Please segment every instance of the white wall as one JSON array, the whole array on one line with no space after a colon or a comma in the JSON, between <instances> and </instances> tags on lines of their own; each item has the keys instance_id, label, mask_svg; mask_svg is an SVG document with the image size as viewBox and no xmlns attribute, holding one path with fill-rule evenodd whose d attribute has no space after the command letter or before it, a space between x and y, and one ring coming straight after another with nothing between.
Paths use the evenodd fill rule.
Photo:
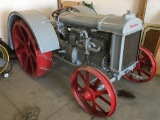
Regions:
<instances>
[{"instance_id":1,"label":"white wall","mask_svg":"<svg viewBox=\"0 0 160 120\"><path fill-rule=\"evenodd\" d=\"M0 0L0 38L3 38L6 43L7 41L7 19L10 12L14 11L18 11L31 9L35 9L39 11L45 15L49 17L49 16L53 11L53 10L57 9L57 0Z\"/></svg>"},{"instance_id":2,"label":"white wall","mask_svg":"<svg viewBox=\"0 0 160 120\"><path fill-rule=\"evenodd\" d=\"M91 3L91 1L93 2L94 7L97 12L97 13L102 14L109 14L124 15L122 14L126 13L127 10L131 10L136 14L137 14L139 7L139 1L141 0L84 0L85 1L88 3ZM71 1L77 1L82 2L82 0L68 0ZM62 0L65 1L69 1L67 0Z\"/></svg>"},{"instance_id":3,"label":"white wall","mask_svg":"<svg viewBox=\"0 0 160 120\"><path fill-rule=\"evenodd\" d=\"M160 24L160 0L148 0L148 3L146 11L145 22L155 24Z\"/></svg>"},{"instance_id":4,"label":"white wall","mask_svg":"<svg viewBox=\"0 0 160 120\"><path fill-rule=\"evenodd\" d=\"M136 15L138 12L140 0L83 0L86 1L87 3L91 3L91 1L93 2L95 10L99 13L102 14L114 14L121 15L125 13L127 9L128 10L132 10ZM148 23L156 24L160 24L160 0L148 0L148 4L146 10L146 15L144 21ZM82 0L69 0L72 1L77 1L81 2ZM66 1L68 0L64 0L62 1Z\"/></svg>"}]
</instances>

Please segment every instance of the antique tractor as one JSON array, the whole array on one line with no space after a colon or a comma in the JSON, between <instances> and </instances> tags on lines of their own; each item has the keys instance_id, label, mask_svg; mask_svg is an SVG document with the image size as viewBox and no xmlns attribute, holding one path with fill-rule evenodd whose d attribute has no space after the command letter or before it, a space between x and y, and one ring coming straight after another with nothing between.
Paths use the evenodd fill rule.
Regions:
<instances>
[{"instance_id":1,"label":"antique tractor","mask_svg":"<svg viewBox=\"0 0 160 120\"><path fill-rule=\"evenodd\" d=\"M48 19L37 11L33 10L13 12L9 15L8 22L8 29L9 43L11 48L15 49L17 56L25 71L32 76L35 77L44 75L51 67L53 58L57 58L77 68L74 72L71 78L71 87L74 97L82 108L93 116L100 117L108 117L112 115L116 108L116 92L112 84L114 81L119 80L123 77L131 81L142 83L150 81L155 74L156 68L156 64L152 54L145 48L140 46L141 31L143 29L141 20L135 17L135 16L130 10L122 16L110 15L100 15L95 13L95 11L83 6L77 6L73 7L69 7L60 9L52 13L53 19Z\"/></svg>"}]
</instances>

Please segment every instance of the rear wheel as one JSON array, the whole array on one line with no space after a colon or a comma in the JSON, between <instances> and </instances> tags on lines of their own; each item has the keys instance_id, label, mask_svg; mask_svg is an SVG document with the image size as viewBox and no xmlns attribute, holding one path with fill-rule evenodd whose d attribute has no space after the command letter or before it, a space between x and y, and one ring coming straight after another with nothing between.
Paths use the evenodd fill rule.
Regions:
<instances>
[{"instance_id":1,"label":"rear wheel","mask_svg":"<svg viewBox=\"0 0 160 120\"><path fill-rule=\"evenodd\" d=\"M12 37L14 45L15 50L19 60L25 71L30 75L34 77L41 76L42 76L51 68L52 64L52 52L41 53L37 45L33 34L31 30L27 24L22 19L15 21L15 22L12 29Z\"/></svg>"},{"instance_id":2,"label":"rear wheel","mask_svg":"<svg viewBox=\"0 0 160 120\"><path fill-rule=\"evenodd\" d=\"M154 76L156 71L156 64L153 56L151 52L145 48L144 47L140 47L140 52L138 61L135 68L131 71L131 74L127 74L126 73L123 77L127 79L128 80L135 82L142 83L150 81ZM134 76L132 74L137 75L140 77L141 77L141 79Z\"/></svg>"},{"instance_id":3,"label":"rear wheel","mask_svg":"<svg viewBox=\"0 0 160 120\"><path fill-rule=\"evenodd\" d=\"M92 115L92 116L104 118L111 116L114 112L116 108L116 96L114 88L108 77L103 73L97 69L96 68L88 67L81 67L74 72L71 79L71 84L72 92L75 98L79 104L84 110ZM100 89L100 86L104 86L103 89Z\"/></svg>"}]
</instances>

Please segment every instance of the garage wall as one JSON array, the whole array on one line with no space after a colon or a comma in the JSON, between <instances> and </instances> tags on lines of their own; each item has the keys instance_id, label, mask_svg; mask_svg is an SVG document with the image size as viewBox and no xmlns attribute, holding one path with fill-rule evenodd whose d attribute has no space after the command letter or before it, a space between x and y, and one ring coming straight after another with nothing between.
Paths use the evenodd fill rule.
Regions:
<instances>
[{"instance_id":1,"label":"garage wall","mask_svg":"<svg viewBox=\"0 0 160 120\"><path fill-rule=\"evenodd\" d=\"M95 10L100 14L115 14L120 15L124 14L127 10L132 10L136 15L138 12L140 0L84 0L85 1L88 3L91 3L91 1L94 3ZM148 0L148 4L146 10L145 22L155 24L160 24L160 0ZM68 0L71 1L77 1L81 2L82 0ZM66 0L61 0L64 1L68 1Z\"/></svg>"},{"instance_id":2,"label":"garage wall","mask_svg":"<svg viewBox=\"0 0 160 120\"><path fill-rule=\"evenodd\" d=\"M7 39L7 20L8 16L11 11L18 11L22 10L35 9L39 11L45 15L48 16L53 12L53 10L57 9L57 0L45 0L47 1L41 0L0 0L0 38L3 38L5 42L9 41Z\"/></svg>"},{"instance_id":3,"label":"garage wall","mask_svg":"<svg viewBox=\"0 0 160 120\"><path fill-rule=\"evenodd\" d=\"M160 0L148 0L148 3L146 11L145 22L155 24L160 24Z\"/></svg>"},{"instance_id":4,"label":"garage wall","mask_svg":"<svg viewBox=\"0 0 160 120\"><path fill-rule=\"evenodd\" d=\"M126 13L127 10L131 10L136 14L138 13L139 5L139 1L141 0L84 0L85 1L88 3L91 3L91 1L93 2L94 7L97 12L97 13L102 14L109 14L124 15L122 14ZM68 0L71 1L77 1L82 2L82 0ZM62 2L65 1L69 1L67 0L62 0Z\"/></svg>"}]
</instances>

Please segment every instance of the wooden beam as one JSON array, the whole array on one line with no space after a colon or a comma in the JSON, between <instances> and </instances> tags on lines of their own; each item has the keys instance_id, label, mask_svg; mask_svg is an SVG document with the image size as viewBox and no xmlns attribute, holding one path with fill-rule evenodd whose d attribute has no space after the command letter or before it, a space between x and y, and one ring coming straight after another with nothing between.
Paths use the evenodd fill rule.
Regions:
<instances>
[{"instance_id":1,"label":"wooden beam","mask_svg":"<svg viewBox=\"0 0 160 120\"><path fill-rule=\"evenodd\" d=\"M73 1L65 1L62 3L62 7L70 6L69 7L75 6L81 4L79 2Z\"/></svg>"},{"instance_id":2,"label":"wooden beam","mask_svg":"<svg viewBox=\"0 0 160 120\"><path fill-rule=\"evenodd\" d=\"M61 0L57 0L57 6L59 10L61 7Z\"/></svg>"},{"instance_id":3,"label":"wooden beam","mask_svg":"<svg viewBox=\"0 0 160 120\"><path fill-rule=\"evenodd\" d=\"M157 43L157 45L155 47L154 54L152 55L156 56L158 49L160 49L160 36ZM160 54L160 53L159 52L159 54Z\"/></svg>"},{"instance_id":4,"label":"wooden beam","mask_svg":"<svg viewBox=\"0 0 160 120\"><path fill-rule=\"evenodd\" d=\"M156 47L155 57L156 65L156 75L159 75L160 77L160 61L159 63L160 59L160 38L159 36L159 41Z\"/></svg>"},{"instance_id":5,"label":"wooden beam","mask_svg":"<svg viewBox=\"0 0 160 120\"><path fill-rule=\"evenodd\" d=\"M144 22L145 15L146 13L146 9L148 2L148 0L140 0L139 10L138 14L138 18L139 18Z\"/></svg>"}]
</instances>

